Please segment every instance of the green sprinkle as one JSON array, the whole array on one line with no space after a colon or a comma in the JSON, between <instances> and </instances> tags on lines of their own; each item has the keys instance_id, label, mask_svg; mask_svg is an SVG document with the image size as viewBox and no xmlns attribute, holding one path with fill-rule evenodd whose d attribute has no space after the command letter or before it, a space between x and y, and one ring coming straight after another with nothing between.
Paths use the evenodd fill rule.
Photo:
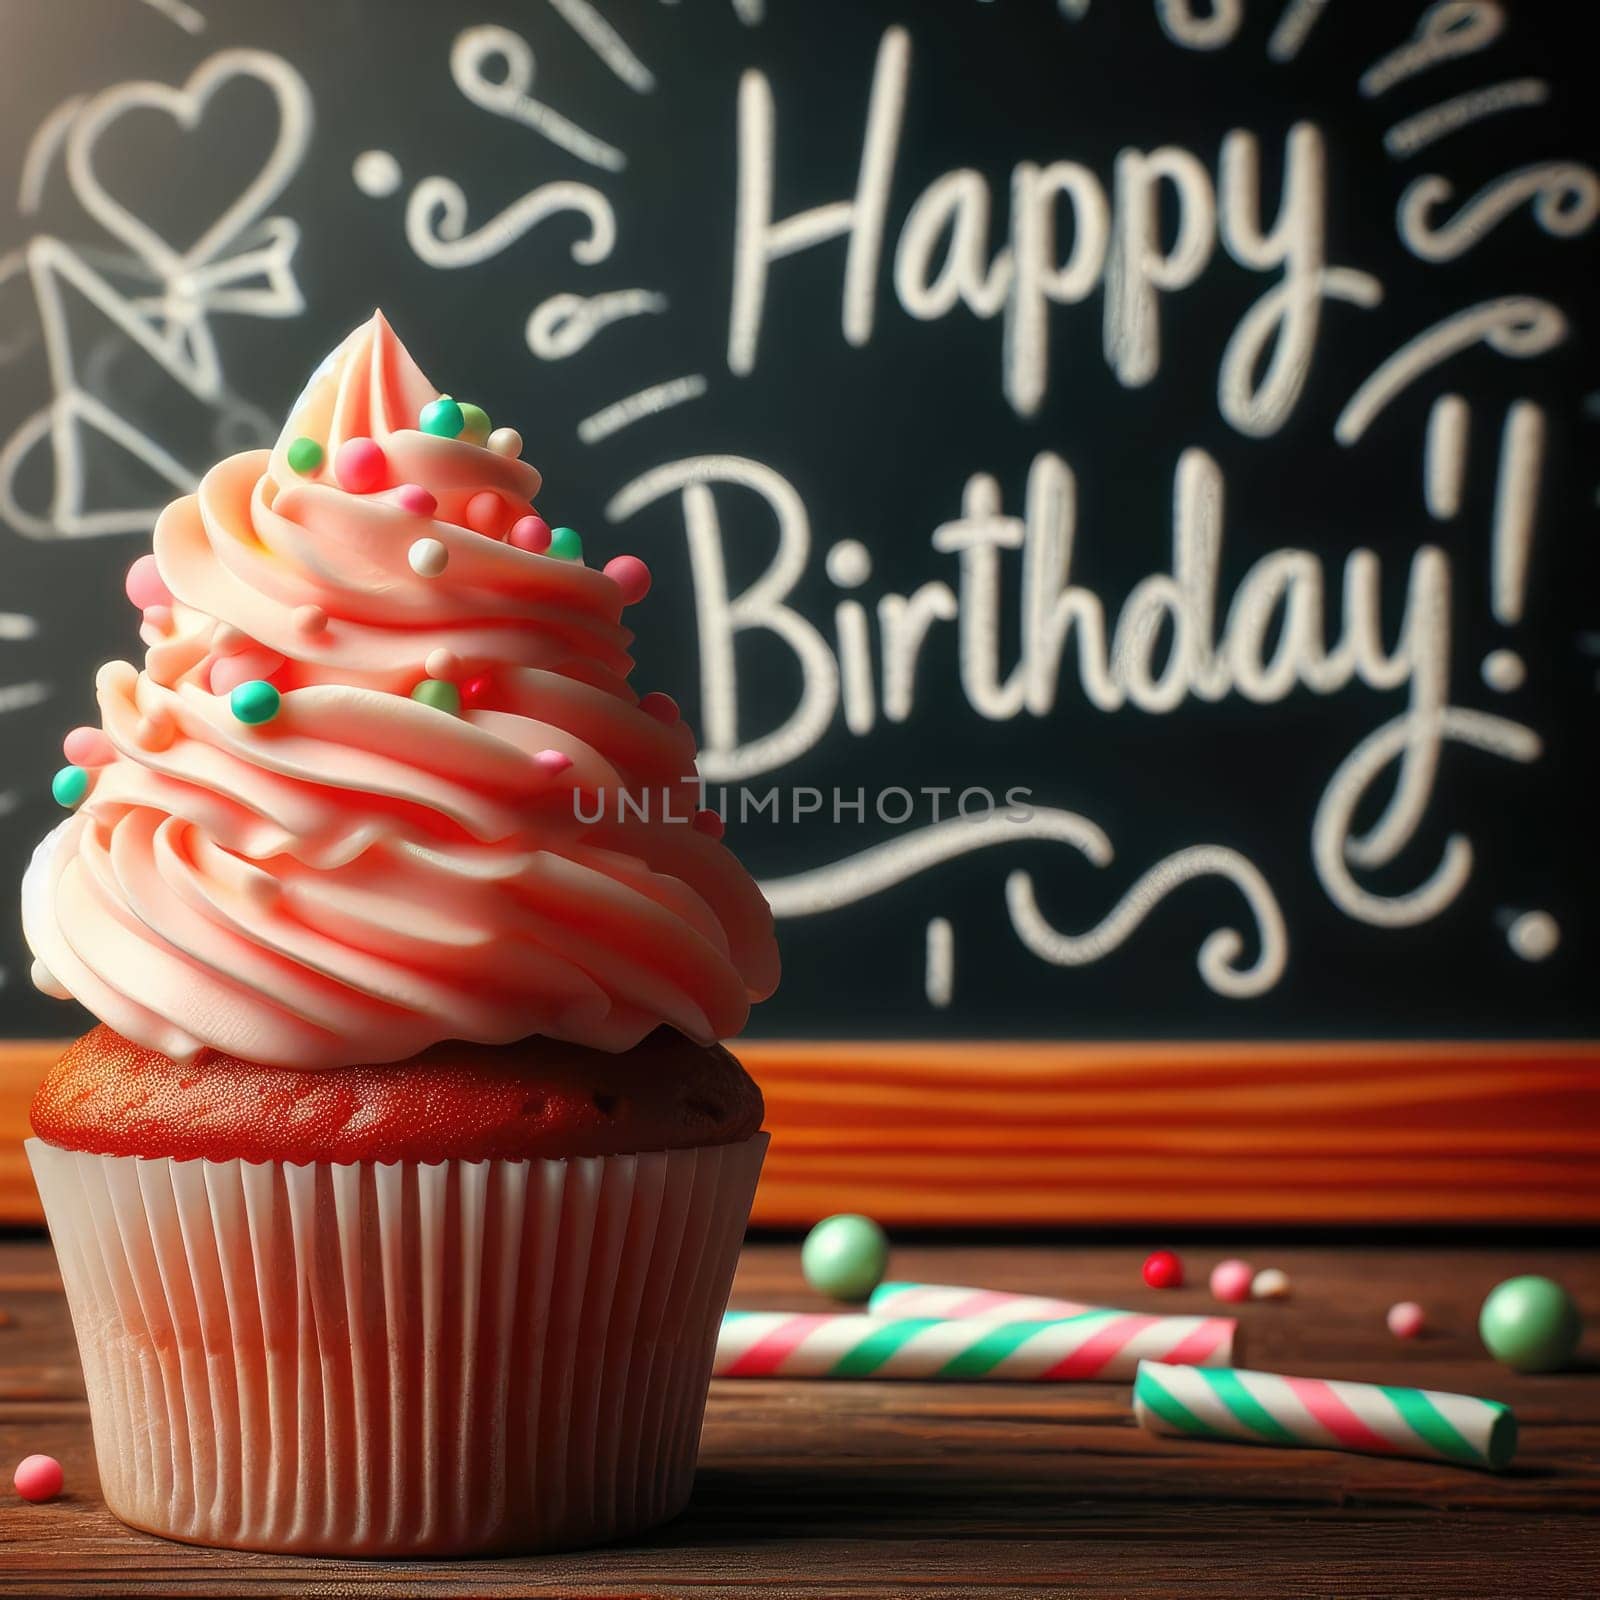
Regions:
<instances>
[{"instance_id":1,"label":"green sprinkle","mask_svg":"<svg viewBox=\"0 0 1600 1600\"><path fill-rule=\"evenodd\" d=\"M562 526L552 529L550 543L547 553L553 557L568 560L582 560L582 544L580 535L571 527Z\"/></svg>"},{"instance_id":2,"label":"green sprinkle","mask_svg":"<svg viewBox=\"0 0 1600 1600\"><path fill-rule=\"evenodd\" d=\"M438 679L423 679L411 690L411 698L418 702L454 715L460 712L460 694L456 685L450 681Z\"/></svg>"},{"instance_id":3,"label":"green sprinkle","mask_svg":"<svg viewBox=\"0 0 1600 1600\"><path fill-rule=\"evenodd\" d=\"M288 464L295 473L302 475L311 475L321 467L325 458L323 446L314 439L302 436L292 441L287 451Z\"/></svg>"},{"instance_id":4,"label":"green sprinkle","mask_svg":"<svg viewBox=\"0 0 1600 1600\"><path fill-rule=\"evenodd\" d=\"M441 437L456 438L461 434L465 421L462 407L448 396L442 396L437 400L430 403L421 410L419 421L421 430Z\"/></svg>"},{"instance_id":5,"label":"green sprinkle","mask_svg":"<svg viewBox=\"0 0 1600 1600\"><path fill-rule=\"evenodd\" d=\"M468 403L458 403L463 420L463 425L458 437L474 444L482 445L487 439L493 427L489 415L479 406Z\"/></svg>"},{"instance_id":6,"label":"green sprinkle","mask_svg":"<svg viewBox=\"0 0 1600 1600\"><path fill-rule=\"evenodd\" d=\"M235 687L230 694L230 708L235 718L248 725L259 725L270 721L278 715L281 705L281 695L277 688L265 680L250 680Z\"/></svg>"},{"instance_id":7,"label":"green sprinkle","mask_svg":"<svg viewBox=\"0 0 1600 1600\"><path fill-rule=\"evenodd\" d=\"M89 772L80 766L70 765L62 768L54 775L51 786L54 799L64 808L73 809L85 798L89 787Z\"/></svg>"}]
</instances>

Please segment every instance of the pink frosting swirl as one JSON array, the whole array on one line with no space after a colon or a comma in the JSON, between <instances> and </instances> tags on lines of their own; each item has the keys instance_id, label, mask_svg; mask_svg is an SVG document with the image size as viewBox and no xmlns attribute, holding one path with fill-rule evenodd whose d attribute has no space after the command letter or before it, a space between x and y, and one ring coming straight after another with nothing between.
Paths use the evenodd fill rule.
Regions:
<instances>
[{"instance_id":1,"label":"pink frosting swirl","mask_svg":"<svg viewBox=\"0 0 1600 1600\"><path fill-rule=\"evenodd\" d=\"M540 474L515 456L417 430L420 410L439 397L378 314L331 355L293 411L276 448L229 457L161 515L154 534L155 563L171 603L145 609L146 670L113 661L96 679L107 752L79 809L40 846L24 887L24 924L41 986L74 996L122 1035L180 1060L208 1047L267 1064L318 1067L399 1060L445 1038L504 1044L535 1033L621 1051L664 1022L703 1043L735 1034L778 978L771 914L754 882L716 837L696 826L695 747L689 730L639 709L617 583L579 562L531 552L465 527L469 499L493 490L511 515L530 513ZM363 495L339 487L333 465L345 440L373 439L386 459L384 486ZM459 716L410 698L430 656L481 688ZM258 677L282 692L279 714L258 727L234 716L226 690ZM407 554L421 537L439 541L449 558L439 577L414 571ZM322 467L304 476L289 466L289 445L302 436L324 445ZM414 483L437 500L431 516L418 515L395 491Z\"/></svg>"}]
</instances>

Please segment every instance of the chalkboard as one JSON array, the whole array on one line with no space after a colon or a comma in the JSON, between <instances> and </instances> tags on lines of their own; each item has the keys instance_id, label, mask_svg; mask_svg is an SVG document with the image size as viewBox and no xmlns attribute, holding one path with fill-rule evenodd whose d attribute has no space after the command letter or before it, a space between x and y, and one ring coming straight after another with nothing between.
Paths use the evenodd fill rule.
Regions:
<instances>
[{"instance_id":1,"label":"chalkboard","mask_svg":"<svg viewBox=\"0 0 1600 1600\"><path fill-rule=\"evenodd\" d=\"M710 798L779 912L787 979L752 1030L772 1037L1520 1037L1594 1034L1596 691L1600 664L1596 92L1573 5L1393 0L351 0L246 7L216 0L5 0L0 75L7 220L0 259L0 883L11 885L56 814L48 791L64 730L92 720L95 665L140 651L121 581L160 506L224 453L266 442L319 357L380 304L432 380L520 429L547 482L540 509L583 530L590 553L644 555L656 587L635 613L639 686L673 692L701 738ZM0 1029L13 1036L67 1032L69 1010L34 993L14 919L0 937Z\"/></svg>"}]
</instances>

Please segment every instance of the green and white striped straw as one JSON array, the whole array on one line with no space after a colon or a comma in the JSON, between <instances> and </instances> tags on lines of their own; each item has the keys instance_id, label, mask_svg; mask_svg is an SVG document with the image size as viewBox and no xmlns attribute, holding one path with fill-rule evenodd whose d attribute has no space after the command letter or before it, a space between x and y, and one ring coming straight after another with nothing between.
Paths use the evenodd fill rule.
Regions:
<instances>
[{"instance_id":1,"label":"green and white striped straw","mask_svg":"<svg viewBox=\"0 0 1600 1600\"><path fill-rule=\"evenodd\" d=\"M1139 1362L1134 1387L1134 1408L1141 1425L1153 1432L1293 1447L1333 1449L1424 1458L1501 1471L1510 1463L1517 1445L1517 1424L1511 1409L1498 1402L1450 1393L1386 1385L1303 1378L1242 1370L1164 1364L1149 1360Z\"/></svg>"}]
</instances>

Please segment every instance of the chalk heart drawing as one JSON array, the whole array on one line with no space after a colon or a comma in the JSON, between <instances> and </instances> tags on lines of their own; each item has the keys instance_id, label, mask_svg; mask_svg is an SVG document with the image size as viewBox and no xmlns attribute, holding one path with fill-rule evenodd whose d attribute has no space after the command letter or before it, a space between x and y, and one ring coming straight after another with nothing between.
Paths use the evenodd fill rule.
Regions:
<instances>
[{"instance_id":1,"label":"chalk heart drawing","mask_svg":"<svg viewBox=\"0 0 1600 1600\"><path fill-rule=\"evenodd\" d=\"M69 139L67 159L75 193L90 215L164 277L179 278L232 243L278 197L303 158L311 133L311 99L301 76L282 59L258 52L227 51L208 59L180 89L153 82L132 82L114 87L94 99L76 119ZM94 150L106 133L131 112L147 110L165 113L188 134L195 134L213 98L223 87L251 81L266 87L276 102L277 128L273 146L252 179L194 243L180 252L106 189L94 168ZM230 140L208 154L209 161L225 158L233 148Z\"/></svg>"},{"instance_id":2,"label":"chalk heart drawing","mask_svg":"<svg viewBox=\"0 0 1600 1600\"><path fill-rule=\"evenodd\" d=\"M215 408L220 423L262 424L256 409L230 392L210 319L215 312L268 319L298 316L305 307L292 267L300 236L297 223L282 215L266 215L304 158L311 137L313 106L309 88L288 61L264 51L231 48L211 56L180 88L143 80L116 85L95 96L71 96L39 126L24 158L23 213L32 213L59 146L74 198L119 248L97 250L40 233L7 259L25 269L35 297L52 385L51 400L19 426L0 449L0 516L16 530L33 538L87 537L147 530L160 508L158 504L88 506L88 448L112 449L131 457L179 492L194 487L194 472L158 435L158 422L123 414L84 379L67 306L86 304L190 394ZM232 140L192 145L197 157L227 176L238 165L235 198L183 248L152 227L102 181L94 160L103 139L127 136L129 116L155 113L195 136L221 93L252 84L265 88L274 104L270 148L259 160L239 155ZM16 481L31 452L48 441L53 457L51 502L43 514L19 502Z\"/></svg>"}]
</instances>

